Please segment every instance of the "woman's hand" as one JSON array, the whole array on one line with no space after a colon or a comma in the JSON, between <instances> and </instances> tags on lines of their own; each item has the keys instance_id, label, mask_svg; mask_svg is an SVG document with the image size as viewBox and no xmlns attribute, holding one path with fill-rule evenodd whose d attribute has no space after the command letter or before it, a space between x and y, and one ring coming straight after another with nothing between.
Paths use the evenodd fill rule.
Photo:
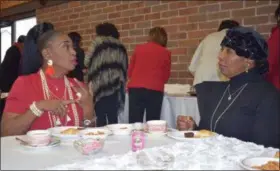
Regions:
<instances>
[{"instance_id":1,"label":"woman's hand","mask_svg":"<svg viewBox=\"0 0 280 171\"><path fill-rule=\"evenodd\" d=\"M191 118L193 117L180 115L177 118L177 129L181 131L187 130L191 130L195 128L195 123L193 119Z\"/></svg>"},{"instance_id":2,"label":"woman's hand","mask_svg":"<svg viewBox=\"0 0 280 171\"><path fill-rule=\"evenodd\" d=\"M84 119L87 119L92 120L93 116L95 115L94 113L93 106L94 108L93 101L93 97L89 91L89 88L85 86L76 79L74 77L74 79L78 86L72 86L72 87L76 93L76 94L78 97L78 99L76 100L78 103L83 109L84 115Z\"/></svg>"},{"instance_id":3,"label":"woman's hand","mask_svg":"<svg viewBox=\"0 0 280 171\"><path fill-rule=\"evenodd\" d=\"M67 114L66 109L68 104L74 103L77 101L73 100L41 100L43 101L36 102L36 104L37 108L43 111L49 111L53 112L53 113L61 116L65 116L66 112Z\"/></svg>"}]
</instances>

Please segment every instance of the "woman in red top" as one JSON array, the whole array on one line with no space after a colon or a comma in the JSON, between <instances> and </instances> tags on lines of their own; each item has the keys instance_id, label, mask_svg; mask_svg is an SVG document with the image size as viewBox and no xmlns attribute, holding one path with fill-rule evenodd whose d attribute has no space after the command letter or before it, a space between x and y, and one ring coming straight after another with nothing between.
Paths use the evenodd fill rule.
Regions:
<instances>
[{"instance_id":1,"label":"woman in red top","mask_svg":"<svg viewBox=\"0 0 280 171\"><path fill-rule=\"evenodd\" d=\"M37 49L41 52L42 64L38 63L29 63L29 64L30 68L34 68L34 64L40 66L39 71L31 73L25 72L26 75L20 76L15 82L7 99L2 121L1 130L2 137L3 136L25 134L28 130L43 129L47 129L56 126L81 126L83 119L92 120L93 116L93 108L91 96L84 86L78 81L70 79L65 76L68 72L74 69L76 64L76 54L71 39L66 35L52 30L46 32L39 37ZM39 58L39 56L33 56L33 58ZM26 71L29 67L24 66ZM32 58L32 56L27 57Z\"/></svg>"},{"instance_id":2,"label":"woman in red top","mask_svg":"<svg viewBox=\"0 0 280 171\"><path fill-rule=\"evenodd\" d=\"M170 75L171 61L171 53L166 49L167 39L167 33L162 27L156 27L151 29L149 33L149 37L150 41L144 44L137 46L131 59L128 72L129 81L127 86L129 93L129 123L139 122L143 121L144 112L146 109L146 120L156 120L160 119L162 103L163 97L164 85L168 80Z\"/></svg>"},{"instance_id":3,"label":"woman in red top","mask_svg":"<svg viewBox=\"0 0 280 171\"><path fill-rule=\"evenodd\" d=\"M269 71L267 75L267 80L273 84L279 91L280 89L280 48L279 50L280 42L280 2L275 13L275 16L277 20L277 24L272 30L271 36L270 37L268 41L269 55L268 59L269 65Z\"/></svg>"}]
</instances>

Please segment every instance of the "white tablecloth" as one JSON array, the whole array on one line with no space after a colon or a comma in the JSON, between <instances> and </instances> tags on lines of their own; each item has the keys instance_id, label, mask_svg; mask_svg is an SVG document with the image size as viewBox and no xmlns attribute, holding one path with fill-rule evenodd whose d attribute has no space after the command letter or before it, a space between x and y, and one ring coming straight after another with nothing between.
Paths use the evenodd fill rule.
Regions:
<instances>
[{"instance_id":1,"label":"white tablecloth","mask_svg":"<svg viewBox=\"0 0 280 171\"><path fill-rule=\"evenodd\" d=\"M132 169L136 170L143 169L137 162L137 156L139 157L139 152L134 153L130 151L130 136L109 136L104 148L100 153L92 156L83 156L74 149L72 145L64 145L47 150L42 151L28 150L25 149L16 142L15 137L9 137L1 138L1 169L6 170L18 169L22 170L61 169L65 170L69 169L73 170L82 169L87 169L91 170L95 169L99 170L108 169L118 169L125 170ZM142 154L156 157L161 154L168 154L174 158L173 162L169 165L168 169L176 169L180 170L187 169L202 169L235 170L240 169L239 164L239 160L252 156L263 156L272 157L278 149L266 148L250 143L243 142L233 138L229 138L218 135L217 137L201 140L190 140L186 142L178 142L166 136L155 138L149 137L146 141L146 147Z\"/></svg>"},{"instance_id":2,"label":"white tablecloth","mask_svg":"<svg viewBox=\"0 0 280 171\"><path fill-rule=\"evenodd\" d=\"M198 108L197 99L196 97L188 96L175 96L165 95L163 99L161 114L161 119L165 120L168 122L168 126L172 128L176 128L176 119L178 115L181 115L192 116L196 123L198 124L200 120L200 117ZM129 109L129 97L127 93L126 97L125 108L124 113L120 114L119 118L119 122L122 123L128 123Z\"/></svg>"}]
</instances>

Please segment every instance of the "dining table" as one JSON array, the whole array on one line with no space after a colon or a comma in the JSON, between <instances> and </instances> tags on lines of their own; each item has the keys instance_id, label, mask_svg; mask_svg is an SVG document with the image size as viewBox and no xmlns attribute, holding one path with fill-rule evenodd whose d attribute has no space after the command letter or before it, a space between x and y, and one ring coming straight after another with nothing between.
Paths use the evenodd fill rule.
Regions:
<instances>
[{"instance_id":1,"label":"dining table","mask_svg":"<svg viewBox=\"0 0 280 171\"><path fill-rule=\"evenodd\" d=\"M240 165L241 160L249 157L258 156L264 156L271 157L280 149L269 148L249 142L245 142L237 139L217 134L215 136L207 138L188 138L181 140L166 135L156 136L149 134L145 134L145 149L134 152L131 149L131 135L112 135L107 137L103 149L96 154L88 155L83 155L74 148L72 141L64 141L58 146L42 149L28 148L20 144L15 138L24 136L13 136L1 137L1 170L146 170L144 169L177 170L244 170Z\"/></svg>"}]
</instances>

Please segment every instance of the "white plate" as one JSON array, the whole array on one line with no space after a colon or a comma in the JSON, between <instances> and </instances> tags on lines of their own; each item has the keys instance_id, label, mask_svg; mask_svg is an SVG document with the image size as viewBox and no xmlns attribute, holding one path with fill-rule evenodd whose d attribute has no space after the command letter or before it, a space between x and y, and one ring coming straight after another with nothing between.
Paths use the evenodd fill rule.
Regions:
<instances>
[{"instance_id":1,"label":"white plate","mask_svg":"<svg viewBox=\"0 0 280 171\"><path fill-rule=\"evenodd\" d=\"M254 166L260 166L265 164L269 161L274 161L279 162L279 159L277 158L261 157L254 157L250 158L247 158L241 161L240 163L241 167L247 170L259 170L257 169L251 168Z\"/></svg>"},{"instance_id":2,"label":"white plate","mask_svg":"<svg viewBox=\"0 0 280 171\"><path fill-rule=\"evenodd\" d=\"M162 133L152 133L146 132L145 135L147 135L149 137L159 137L168 135L168 133L175 132L180 132L177 130L172 128L168 128L167 131L168 132Z\"/></svg>"},{"instance_id":3,"label":"white plate","mask_svg":"<svg viewBox=\"0 0 280 171\"><path fill-rule=\"evenodd\" d=\"M33 146L23 143L21 143L19 144L25 148L35 150L42 150L47 149L58 146L59 144L60 146L60 140L56 138L52 138L50 144L49 144L45 146Z\"/></svg>"},{"instance_id":4,"label":"white plate","mask_svg":"<svg viewBox=\"0 0 280 171\"><path fill-rule=\"evenodd\" d=\"M107 128L115 135L130 135L131 132L133 128L132 124L109 124L111 125L107 125ZM122 128L127 128L125 129L120 129Z\"/></svg>"},{"instance_id":5,"label":"white plate","mask_svg":"<svg viewBox=\"0 0 280 171\"><path fill-rule=\"evenodd\" d=\"M173 132L168 132L167 135L169 137L177 140L184 141L195 140L199 140L203 139L210 138L217 136L217 134L213 135L213 136L198 138L193 137L187 138L184 136L184 132L185 133L191 132L195 134L194 135L200 131L171 131Z\"/></svg>"},{"instance_id":6,"label":"white plate","mask_svg":"<svg viewBox=\"0 0 280 171\"><path fill-rule=\"evenodd\" d=\"M79 127L69 126L64 126L60 127L54 127L49 129L49 130L51 133L51 135L59 138L62 140L69 139L74 139L79 138L79 133L72 135L65 134L61 134L61 132L65 130L70 128L74 128L76 129Z\"/></svg>"},{"instance_id":7,"label":"white plate","mask_svg":"<svg viewBox=\"0 0 280 171\"><path fill-rule=\"evenodd\" d=\"M106 139L107 137L110 133L111 132L107 129L100 128L96 127L98 128L88 128L84 130L82 130L79 132L79 136L85 138L95 138ZM97 135L87 135L85 134L92 133L99 133L97 132L102 132L105 134Z\"/></svg>"}]
</instances>

